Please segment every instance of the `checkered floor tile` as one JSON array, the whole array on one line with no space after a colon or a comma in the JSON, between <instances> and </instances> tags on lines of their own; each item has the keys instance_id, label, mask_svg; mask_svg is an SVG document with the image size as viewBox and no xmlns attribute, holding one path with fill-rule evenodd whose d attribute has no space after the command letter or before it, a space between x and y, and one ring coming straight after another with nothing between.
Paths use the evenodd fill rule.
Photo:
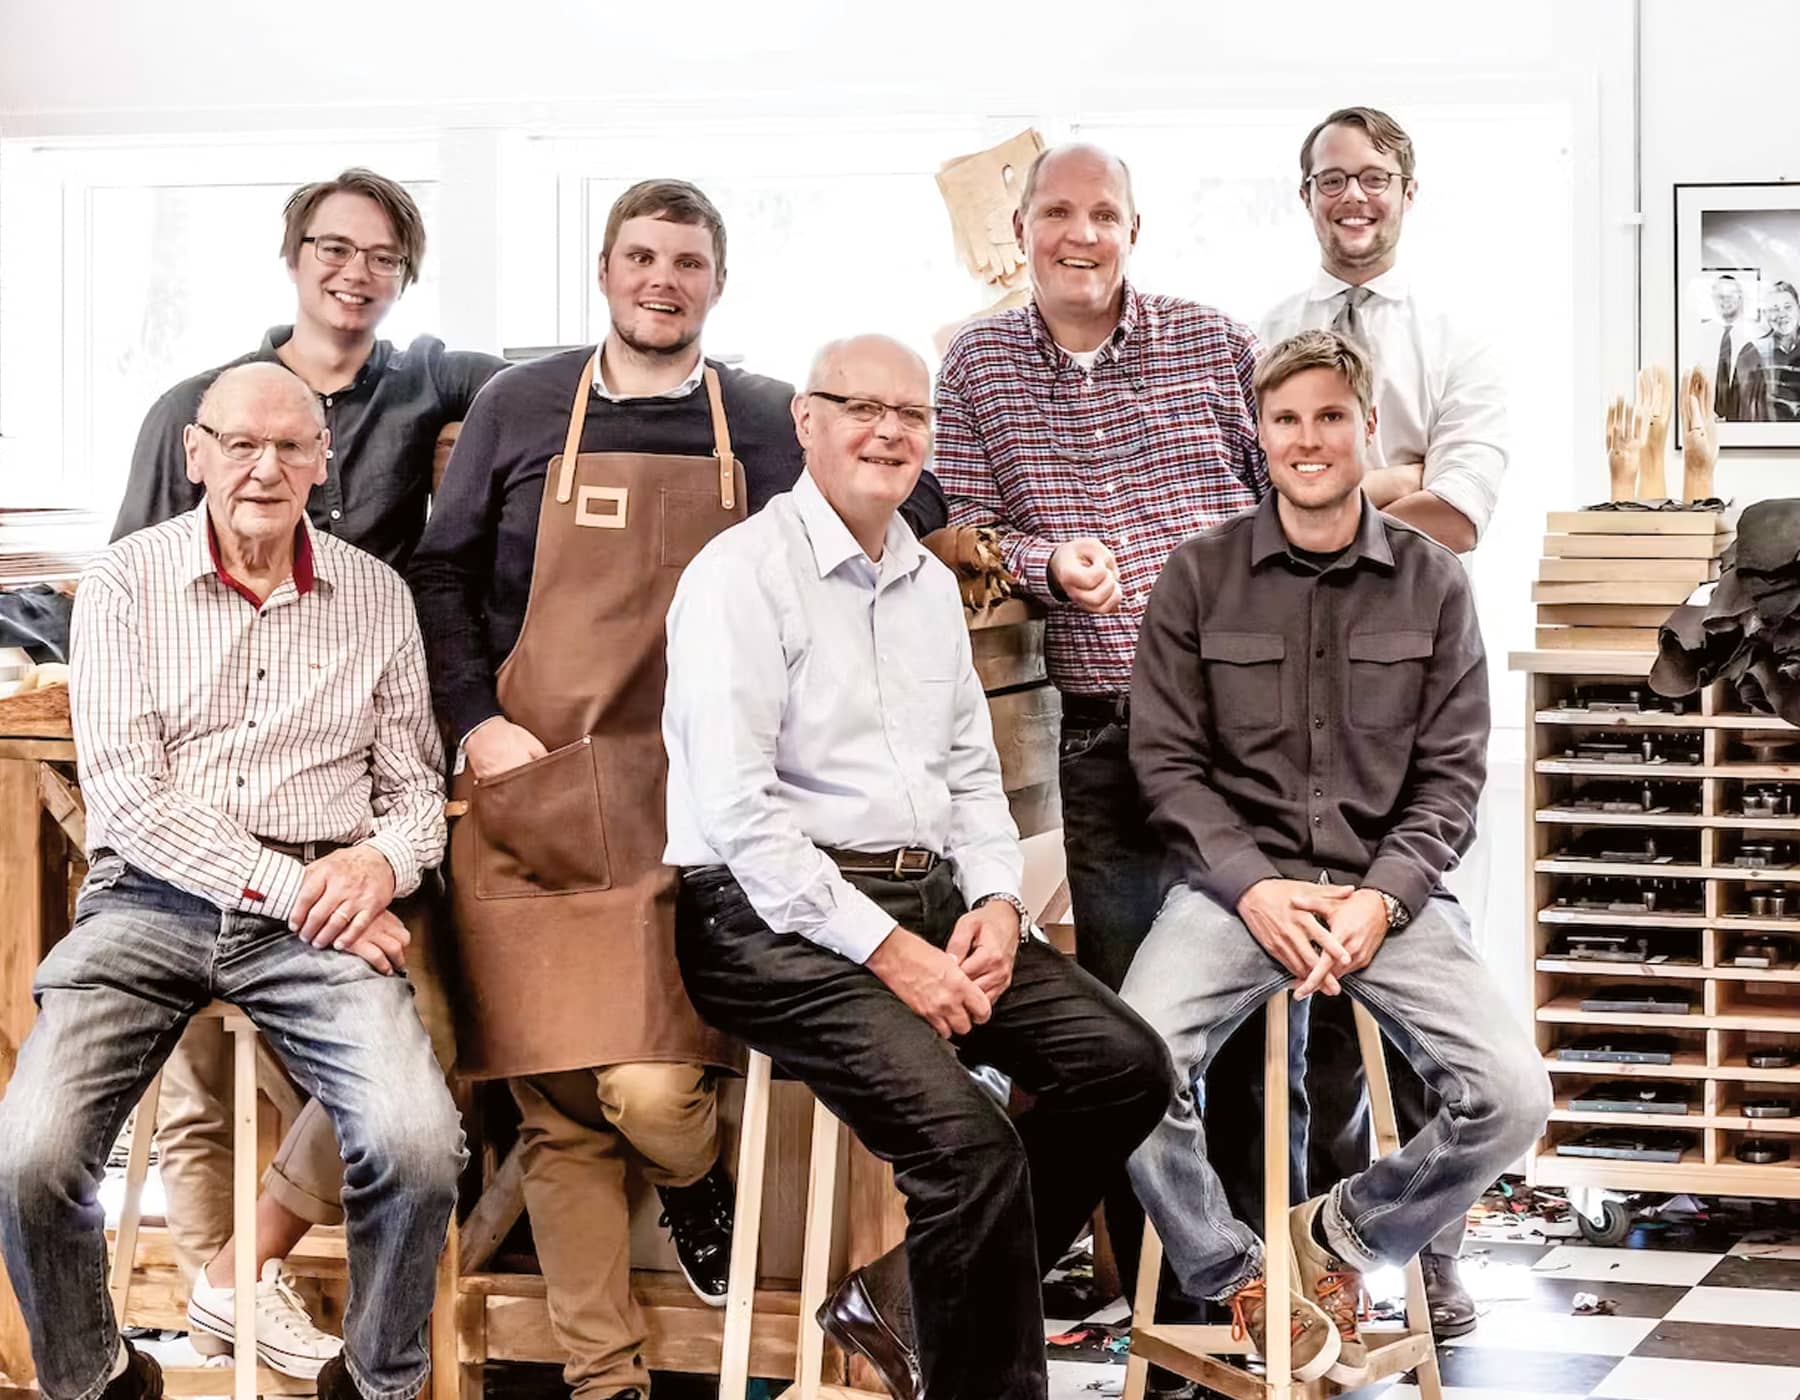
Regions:
<instances>
[{"instance_id":1,"label":"checkered floor tile","mask_svg":"<svg viewBox=\"0 0 1800 1400\"><path fill-rule=\"evenodd\" d=\"M1800 1231L1743 1233L1700 1226L1636 1231L1623 1248L1604 1249L1564 1240L1472 1239L1465 1252L1462 1277L1481 1305L1481 1322L1472 1334L1440 1346L1439 1361L1447 1400L1800 1400ZM1093 1358L1066 1360L1052 1347L1050 1400L1089 1400L1121 1394L1125 1367ZM1347 1400L1418 1400L1418 1387L1400 1380L1358 1391ZM1613 1305L1609 1314L1575 1313L1574 1301L1587 1293ZM1051 1333L1067 1333L1075 1323L1050 1323ZM1117 1308L1100 1316L1116 1323Z\"/></svg>"}]
</instances>

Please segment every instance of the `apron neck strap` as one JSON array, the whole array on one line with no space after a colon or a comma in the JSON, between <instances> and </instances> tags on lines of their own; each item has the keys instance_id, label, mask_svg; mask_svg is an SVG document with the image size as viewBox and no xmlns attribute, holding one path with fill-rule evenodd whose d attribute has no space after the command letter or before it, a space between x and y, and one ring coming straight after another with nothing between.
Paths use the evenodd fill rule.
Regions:
<instances>
[{"instance_id":1,"label":"apron neck strap","mask_svg":"<svg viewBox=\"0 0 1800 1400\"><path fill-rule=\"evenodd\" d=\"M558 476L555 499L559 503L566 503L571 499L581 439L599 351L597 346L594 355L587 359L575 393Z\"/></svg>"},{"instance_id":2,"label":"apron neck strap","mask_svg":"<svg viewBox=\"0 0 1800 1400\"><path fill-rule=\"evenodd\" d=\"M715 453L719 467L719 493L721 509L729 512L735 508L735 460L733 456L718 374L711 364L706 364L703 371L703 380L707 392L715 439Z\"/></svg>"}]
</instances>

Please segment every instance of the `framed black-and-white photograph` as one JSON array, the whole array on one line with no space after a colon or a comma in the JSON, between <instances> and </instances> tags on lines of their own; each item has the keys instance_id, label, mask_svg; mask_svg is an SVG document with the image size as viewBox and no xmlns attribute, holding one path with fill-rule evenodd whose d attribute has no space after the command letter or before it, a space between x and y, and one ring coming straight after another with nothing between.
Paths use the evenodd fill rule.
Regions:
<instances>
[{"instance_id":1,"label":"framed black-and-white photograph","mask_svg":"<svg viewBox=\"0 0 1800 1400\"><path fill-rule=\"evenodd\" d=\"M1695 365L1704 368L1714 384L1714 412L1722 419L1717 436L1721 447L1800 447L1800 189L1800 182L1675 185L1676 381Z\"/></svg>"}]
</instances>

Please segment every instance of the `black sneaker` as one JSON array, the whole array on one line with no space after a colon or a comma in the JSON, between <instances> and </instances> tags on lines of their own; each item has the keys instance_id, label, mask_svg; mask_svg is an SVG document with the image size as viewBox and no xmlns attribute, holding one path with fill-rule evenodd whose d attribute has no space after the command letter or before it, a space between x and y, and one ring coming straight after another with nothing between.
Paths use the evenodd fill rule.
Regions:
<instances>
[{"instance_id":1,"label":"black sneaker","mask_svg":"<svg viewBox=\"0 0 1800 1400\"><path fill-rule=\"evenodd\" d=\"M1476 1329L1478 1312L1471 1296L1461 1282L1456 1257L1426 1252L1419 1255L1434 1339L1440 1341L1466 1335Z\"/></svg>"},{"instance_id":2,"label":"black sneaker","mask_svg":"<svg viewBox=\"0 0 1800 1400\"><path fill-rule=\"evenodd\" d=\"M713 1307L723 1307L727 1295L735 1196L733 1183L722 1162L716 1162L704 1177L687 1187L656 1187L664 1209L659 1223L670 1231L683 1274L697 1297Z\"/></svg>"},{"instance_id":3,"label":"black sneaker","mask_svg":"<svg viewBox=\"0 0 1800 1400\"><path fill-rule=\"evenodd\" d=\"M100 1396L100 1400L160 1400L164 1393L163 1374L160 1365L153 1356L139 1351L127 1340L121 1339L128 1356L126 1369L118 1376L110 1380Z\"/></svg>"},{"instance_id":4,"label":"black sneaker","mask_svg":"<svg viewBox=\"0 0 1800 1400\"><path fill-rule=\"evenodd\" d=\"M344 1355L341 1351L325 1362L316 1379L316 1389L317 1400L364 1400L348 1371Z\"/></svg>"}]
</instances>

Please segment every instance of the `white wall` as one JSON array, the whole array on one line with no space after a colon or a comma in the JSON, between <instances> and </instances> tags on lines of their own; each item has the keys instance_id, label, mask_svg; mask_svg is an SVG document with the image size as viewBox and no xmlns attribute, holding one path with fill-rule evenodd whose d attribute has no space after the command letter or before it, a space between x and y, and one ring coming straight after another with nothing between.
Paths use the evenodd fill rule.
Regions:
<instances>
[{"instance_id":1,"label":"white wall","mask_svg":"<svg viewBox=\"0 0 1800 1400\"><path fill-rule=\"evenodd\" d=\"M1800 180L1800 133L1790 81L1778 77L1785 61L1800 48L1800 7L1787 0L1734 0L1713 10L1706 22L1696 22L1696 10L1678 0L1643 0L1642 111L1644 237L1641 295L1644 359L1674 363L1674 184ZM1719 492L1742 503L1759 498L1800 494L1800 450L1738 450L1722 452L1717 473Z\"/></svg>"}]
</instances>

